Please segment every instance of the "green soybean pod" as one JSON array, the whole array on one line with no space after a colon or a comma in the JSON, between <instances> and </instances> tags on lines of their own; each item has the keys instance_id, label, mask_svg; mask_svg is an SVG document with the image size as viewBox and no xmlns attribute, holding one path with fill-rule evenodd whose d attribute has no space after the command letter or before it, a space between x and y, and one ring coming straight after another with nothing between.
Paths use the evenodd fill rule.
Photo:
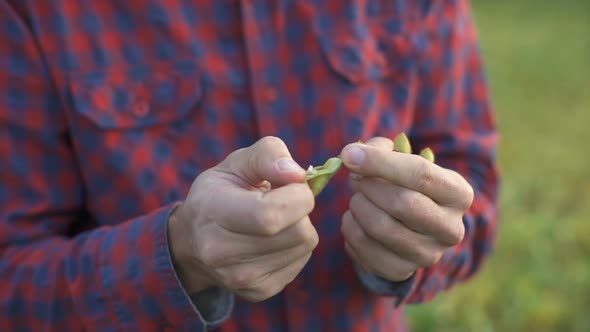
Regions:
<instances>
[{"instance_id":1,"label":"green soybean pod","mask_svg":"<svg viewBox=\"0 0 590 332\"><path fill-rule=\"evenodd\" d=\"M435 156L432 150L428 147L423 149L420 152L420 156L432 162L435 162Z\"/></svg>"},{"instance_id":2,"label":"green soybean pod","mask_svg":"<svg viewBox=\"0 0 590 332\"><path fill-rule=\"evenodd\" d=\"M334 157L327 160L324 165L319 166L315 167L310 167L307 172L307 176L306 180L315 197L316 196L319 195L333 176L340 170L343 164L341 159L338 157Z\"/></svg>"},{"instance_id":3,"label":"green soybean pod","mask_svg":"<svg viewBox=\"0 0 590 332\"><path fill-rule=\"evenodd\" d=\"M403 153L412 153L412 148L409 140L405 133L400 133L395 137L394 142L394 151L400 152Z\"/></svg>"}]
</instances>

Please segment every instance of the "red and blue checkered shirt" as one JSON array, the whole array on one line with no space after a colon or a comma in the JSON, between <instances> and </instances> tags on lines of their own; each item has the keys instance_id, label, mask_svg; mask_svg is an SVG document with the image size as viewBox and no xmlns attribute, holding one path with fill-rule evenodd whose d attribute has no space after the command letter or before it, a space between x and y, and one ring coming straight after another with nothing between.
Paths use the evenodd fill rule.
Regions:
<instances>
[{"instance_id":1,"label":"red and blue checkered shirt","mask_svg":"<svg viewBox=\"0 0 590 332\"><path fill-rule=\"evenodd\" d=\"M240 0L103 0L0 0L0 331L201 331L207 328L224 331L406 331L402 305L426 301L475 273L492 250L496 231L498 173L495 162L497 135L474 23L467 0ZM319 197L311 217L321 241L303 272L278 295L256 305L220 292L201 299L186 295L171 264L166 231L167 217L200 172L219 163L230 152L249 145L268 134L282 138L300 165L316 165L339 153L345 144L375 136L391 137L404 130L417 150L431 145L440 165L459 171L475 189L476 199L464 218L466 233L463 243L449 250L434 267L419 270L411 280L397 284L357 272L344 250L339 224L350 197L345 172L338 175Z\"/></svg>"}]
</instances>

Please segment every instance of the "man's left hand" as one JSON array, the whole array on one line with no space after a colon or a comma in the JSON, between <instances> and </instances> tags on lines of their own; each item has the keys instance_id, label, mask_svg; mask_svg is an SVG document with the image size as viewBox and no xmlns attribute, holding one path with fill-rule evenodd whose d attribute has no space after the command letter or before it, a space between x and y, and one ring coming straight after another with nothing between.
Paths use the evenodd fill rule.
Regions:
<instances>
[{"instance_id":1,"label":"man's left hand","mask_svg":"<svg viewBox=\"0 0 590 332\"><path fill-rule=\"evenodd\" d=\"M351 184L355 193L350 202L350 209L343 215L341 230L345 240L345 247L350 257L366 271L391 281L403 281L412 276L419 268L432 266L437 263L447 249L460 243L464 235L463 215L472 203L474 194L472 188L465 179L456 172L439 166L415 154L406 154L393 151L393 144L391 140L381 137L376 137L363 144L359 143L350 144L344 148L341 155L344 163L351 172Z\"/></svg>"}]
</instances>

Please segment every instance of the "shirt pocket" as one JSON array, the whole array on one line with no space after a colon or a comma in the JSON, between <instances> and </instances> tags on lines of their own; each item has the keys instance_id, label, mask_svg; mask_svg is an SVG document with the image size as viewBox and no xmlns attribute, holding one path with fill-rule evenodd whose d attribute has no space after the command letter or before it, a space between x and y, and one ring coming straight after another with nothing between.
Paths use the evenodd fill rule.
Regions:
<instances>
[{"instance_id":1,"label":"shirt pocket","mask_svg":"<svg viewBox=\"0 0 590 332\"><path fill-rule=\"evenodd\" d=\"M393 35L383 33L381 28L369 25L361 29L367 29L362 37L343 32L350 26L344 25L340 33L320 35L320 44L326 60L332 70L342 78L346 80L351 84L361 84L386 79L393 79L402 80L407 79L414 73L415 65L415 51L412 35L408 33Z\"/></svg>"},{"instance_id":2,"label":"shirt pocket","mask_svg":"<svg viewBox=\"0 0 590 332\"><path fill-rule=\"evenodd\" d=\"M76 116L90 122L99 128L105 130L114 130L137 129L155 126L167 125L187 117L196 107L204 97L204 90L200 75L191 68L187 70L182 66L165 64L161 65L139 66L127 68L111 68L82 73L71 77L70 90L73 110Z\"/></svg>"},{"instance_id":3,"label":"shirt pocket","mask_svg":"<svg viewBox=\"0 0 590 332\"><path fill-rule=\"evenodd\" d=\"M402 79L406 78L414 72L418 53L418 46L422 39L421 30L422 17L420 13L420 6L416 3L404 1L378 0L343 0L340 7L342 12L332 13L330 17L319 16L314 23L314 30L325 58L334 72L354 85L387 78Z\"/></svg>"},{"instance_id":4,"label":"shirt pocket","mask_svg":"<svg viewBox=\"0 0 590 332\"><path fill-rule=\"evenodd\" d=\"M404 13L393 10L384 11L373 17L363 16L366 11L363 7L353 19L345 15L331 20L331 24L316 24L315 32L325 64L332 74L327 84L330 88L330 94L338 96L336 111L345 142L377 136L386 136L393 137L397 132L409 130L413 116L417 86L417 66L420 56L419 52L423 37L416 20L407 18ZM352 3L368 4L368 2L348 0Z\"/></svg>"},{"instance_id":5,"label":"shirt pocket","mask_svg":"<svg viewBox=\"0 0 590 332\"><path fill-rule=\"evenodd\" d=\"M99 221L120 220L155 208L161 204L180 198L193 181L200 162L205 158L203 152L194 148L203 136L202 123L205 94L204 77L193 62L182 63L174 62L127 65L118 64L108 68L97 68L69 74L64 97L67 101L68 135L84 180L88 197L88 209Z\"/></svg>"}]
</instances>

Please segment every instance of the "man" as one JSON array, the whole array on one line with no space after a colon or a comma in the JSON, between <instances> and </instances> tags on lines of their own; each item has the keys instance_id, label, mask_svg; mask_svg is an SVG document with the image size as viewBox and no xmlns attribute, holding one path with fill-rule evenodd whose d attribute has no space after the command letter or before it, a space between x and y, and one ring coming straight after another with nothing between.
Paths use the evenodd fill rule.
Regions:
<instances>
[{"instance_id":1,"label":"man","mask_svg":"<svg viewBox=\"0 0 590 332\"><path fill-rule=\"evenodd\" d=\"M31 1L0 0L0 316L0 330L9 331L281 331L406 331L402 305L428 301L440 292L473 275L490 252L496 227L497 172L493 155L497 137L468 1L263 1L71 1L67 0ZM316 199L305 182L305 168L341 154L345 167ZM429 145L437 156L436 164L415 155L394 152L391 137L406 131L415 151Z\"/></svg>"}]
</instances>

